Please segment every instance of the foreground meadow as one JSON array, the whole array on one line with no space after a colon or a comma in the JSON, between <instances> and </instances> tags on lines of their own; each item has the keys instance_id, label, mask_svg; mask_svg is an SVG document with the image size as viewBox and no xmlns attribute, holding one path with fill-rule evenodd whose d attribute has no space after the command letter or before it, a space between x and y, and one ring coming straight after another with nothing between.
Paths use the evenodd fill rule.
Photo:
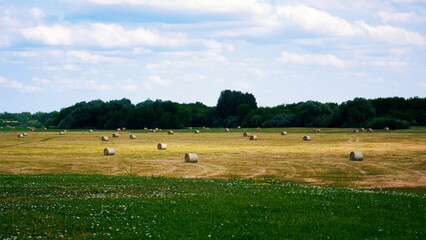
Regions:
<instances>
[{"instance_id":1,"label":"foreground meadow","mask_svg":"<svg viewBox=\"0 0 426 240\"><path fill-rule=\"evenodd\" d=\"M312 129L302 128L287 128L288 135L283 137L280 133L281 129L263 129L259 131L252 129L233 129L229 132L219 129L201 130L200 135L188 130L176 130L174 135L168 135L166 131L153 133L141 130L120 132L120 138L112 138L113 131L69 131L64 135L58 135L59 131L41 132L29 132L26 138L17 138L17 131L0 131L0 174L84 174L158 176L182 178L204 178L227 179L234 178L264 180L272 179L332 186L358 188L413 188L424 192L426 185L426 128L419 127L408 130L386 131L377 130L372 133L352 133L351 129L323 129L322 133L312 133ZM189 152L198 153L199 159L198 164L184 164L184 155ZM361 151L364 155L364 161L360 162L349 161L350 151ZM116 149L116 156L103 156L103 149L107 147ZM251 141L241 135L246 131L258 135L258 140ZM158 151L156 147L158 143L167 143L167 150ZM304 135L311 135L311 141L302 141ZM101 142L101 136L109 136L109 142ZM128 138L130 134L135 134L137 138L132 140Z\"/></svg>"},{"instance_id":2,"label":"foreground meadow","mask_svg":"<svg viewBox=\"0 0 426 240\"><path fill-rule=\"evenodd\" d=\"M358 239L424 239L426 218L425 211L426 200L424 194L404 193L385 191L342 189L327 187L300 185L289 182L277 181L189 179L123 176L52 174L54 175L0 175L0 239L182 239Z\"/></svg>"}]
</instances>

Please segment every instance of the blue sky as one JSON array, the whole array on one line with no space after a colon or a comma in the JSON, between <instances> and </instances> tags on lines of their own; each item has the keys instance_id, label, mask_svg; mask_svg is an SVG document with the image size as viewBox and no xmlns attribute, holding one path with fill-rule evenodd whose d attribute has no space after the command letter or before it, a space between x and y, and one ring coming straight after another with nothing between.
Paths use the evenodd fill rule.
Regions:
<instances>
[{"instance_id":1,"label":"blue sky","mask_svg":"<svg viewBox=\"0 0 426 240\"><path fill-rule=\"evenodd\" d=\"M54 1L0 0L0 112L51 111L72 105L78 102L99 99L106 101L128 97L134 104L150 98L186 103L199 101L214 107L222 90L227 89L253 93L261 107L310 100L338 103L358 97L372 98L397 96L408 97L426 97L426 0L360 0L356 1L334 0L277 1L259 0L62 0Z\"/></svg>"}]
</instances>

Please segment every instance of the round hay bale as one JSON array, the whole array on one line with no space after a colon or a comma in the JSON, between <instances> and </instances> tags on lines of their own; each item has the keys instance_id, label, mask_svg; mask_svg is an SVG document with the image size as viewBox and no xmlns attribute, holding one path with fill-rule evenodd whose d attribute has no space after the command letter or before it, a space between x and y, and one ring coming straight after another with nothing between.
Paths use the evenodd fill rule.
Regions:
<instances>
[{"instance_id":1,"label":"round hay bale","mask_svg":"<svg viewBox=\"0 0 426 240\"><path fill-rule=\"evenodd\" d=\"M123 131L127 129L125 128L124 126L122 129Z\"/></svg>"},{"instance_id":2,"label":"round hay bale","mask_svg":"<svg viewBox=\"0 0 426 240\"><path fill-rule=\"evenodd\" d=\"M252 135L248 132L244 132L243 135L243 137L249 137Z\"/></svg>"},{"instance_id":3,"label":"round hay bale","mask_svg":"<svg viewBox=\"0 0 426 240\"><path fill-rule=\"evenodd\" d=\"M199 134L201 132L199 130L195 130L194 132L195 134Z\"/></svg>"},{"instance_id":4,"label":"round hay bale","mask_svg":"<svg viewBox=\"0 0 426 240\"><path fill-rule=\"evenodd\" d=\"M160 131L162 131L162 129L157 130Z\"/></svg>"},{"instance_id":5,"label":"round hay bale","mask_svg":"<svg viewBox=\"0 0 426 240\"><path fill-rule=\"evenodd\" d=\"M192 130L192 127L189 127L190 130Z\"/></svg>"},{"instance_id":6,"label":"round hay bale","mask_svg":"<svg viewBox=\"0 0 426 240\"><path fill-rule=\"evenodd\" d=\"M157 131L154 129L152 129L151 132L155 133Z\"/></svg>"},{"instance_id":7,"label":"round hay bale","mask_svg":"<svg viewBox=\"0 0 426 240\"><path fill-rule=\"evenodd\" d=\"M47 130L47 128L44 128L44 130Z\"/></svg>"},{"instance_id":8,"label":"round hay bale","mask_svg":"<svg viewBox=\"0 0 426 240\"><path fill-rule=\"evenodd\" d=\"M34 130L36 129L31 129L32 132L36 131Z\"/></svg>"},{"instance_id":9,"label":"round hay bale","mask_svg":"<svg viewBox=\"0 0 426 240\"><path fill-rule=\"evenodd\" d=\"M68 132L66 131L68 130L63 130L64 133Z\"/></svg>"},{"instance_id":10,"label":"round hay bale","mask_svg":"<svg viewBox=\"0 0 426 240\"><path fill-rule=\"evenodd\" d=\"M321 129L317 129L317 133L321 133Z\"/></svg>"},{"instance_id":11,"label":"round hay bale","mask_svg":"<svg viewBox=\"0 0 426 240\"><path fill-rule=\"evenodd\" d=\"M259 127L257 127L256 130L259 131L262 129Z\"/></svg>"},{"instance_id":12,"label":"round hay bale","mask_svg":"<svg viewBox=\"0 0 426 240\"><path fill-rule=\"evenodd\" d=\"M389 131L389 127L385 127L384 130L385 131Z\"/></svg>"},{"instance_id":13,"label":"round hay bale","mask_svg":"<svg viewBox=\"0 0 426 240\"><path fill-rule=\"evenodd\" d=\"M363 153L361 152L351 152L350 155L350 161L363 161Z\"/></svg>"},{"instance_id":14,"label":"round hay bale","mask_svg":"<svg viewBox=\"0 0 426 240\"><path fill-rule=\"evenodd\" d=\"M28 133L23 133L24 136L28 136Z\"/></svg>"},{"instance_id":15,"label":"round hay bale","mask_svg":"<svg viewBox=\"0 0 426 240\"><path fill-rule=\"evenodd\" d=\"M132 139L136 139L136 135L130 135L129 138Z\"/></svg>"},{"instance_id":16,"label":"round hay bale","mask_svg":"<svg viewBox=\"0 0 426 240\"><path fill-rule=\"evenodd\" d=\"M104 155L115 155L115 150L112 148L105 148L104 151Z\"/></svg>"},{"instance_id":17,"label":"round hay bale","mask_svg":"<svg viewBox=\"0 0 426 240\"><path fill-rule=\"evenodd\" d=\"M160 128L155 128L156 131L160 130L158 129Z\"/></svg>"},{"instance_id":18,"label":"round hay bale","mask_svg":"<svg viewBox=\"0 0 426 240\"><path fill-rule=\"evenodd\" d=\"M186 154L185 155L185 163L197 163L198 161L198 155L195 153L188 153Z\"/></svg>"},{"instance_id":19,"label":"round hay bale","mask_svg":"<svg viewBox=\"0 0 426 240\"><path fill-rule=\"evenodd\" d=\"M359 131L355 129L354 131L353 129L353 133L359 133Z\"/></svg>"},{"instance_id":20,"label":"round hay bale","mask_svg":"<svg viewBox=\"0 0 426 240\"><path fill-rule=\"evenodd\" d=\"M317 129L315 129L314 128L313 133L317 133Z\"/></svg>"},{"instance_id":21,"label":"round hay bale","mask_svg":"<svg viewBox=\"0 0 426 240\"><path fill-rule=\"evenodd\" d=\"M305 141L310 141L310 136L304 136L303 139Z\"/></svg>"},{"instance_id":22,"label":"round hay bale","mask_svg":"<svg viewBox=\"0 0 426 240\"><path fill-rule=\"evenodd\" d=\"M208 127L206 127L206 130L210 130L210 128Z\"/></svg>"},{"instance_id":23,"label":"round hay bale","mask_svg":"<svg viewBox=\"0 0 426 240\"><path fill-rule=\"evenodd\" d=\"M92 133L93 133L93 130L91 129L87 132Z\"/></svg>"},{"instance_id":24,"label":"round hay bale","mask_svg":"<svg viewBox=\"0 0 426 240\"><path fill-rule=\"evenodd\" d=\"M113 133L112 136L114 138L119 138L119 134L117 133Z\"/></svg>"},{"instance_id":25,"label":"round hay bale","mask_svg":"<svg viewBox=\"0 0 426 240\"><path fill-rule=\"evenodd\" d=\"M65 132L63 131L58 133L60 134L58 135L64 135Z\"/></svg>"},{"instance_id":26,"label":"round hay bale","mask_svg":"<svg viewBox=\"0 0 426 240\"><path fill-rule=\"evenodd\" d=\"M157 148L159 150L166 150L167 149L167 145L164 143L158 143Z\"/></svg>"},{"instance_id":27,"label":"round hay bale","mask_svg":"<svg viewBox=\"0 0 426 240\"><path fill-rule=\"evenodd\" d=\"M229 132L230 130L231 129L227 128L226 127L225 132Z\"/></svg>"},{"instance_id":28,"label":"round hay bale","mask_svg":"<svg viewBox=\"0 0 426 240\"><path fill-rule=\"evenodd\" d=\"M24 135L22 134L18 134L18 138L24 138Z\"/></svg>"},{"instance_id":29,"label":"round hay bale","mask_svg":"<svg viewBox=\"0 0 426 240\"><path fill-rule=\"evenodd\" d=\"M120 131L121 131L121 128L118 128L115 130Z\"/></svg>"},{"instance_id":30,"label":"round hay bale","mask_svg":"<svg viewBox=\"0 0 426 240\"><path fill-rule=\"evenodd\" d=\"M364 132L366 130L364 128L360 128L359 131L360 132Z\"/></svg>"},{"instance_id":31,"label":"round hay bale","mask_svg":"<svg viewBox=\"0 0 426 240\"><path fill-rule=\"evenodd\" d=\"M205 128L207 127L202 127L203 130L207 129Z\"/></svg>"},{"instance_id":32,"label":"round hay bale","mask_svg":"<svg viewBox=\"0 0 426 240\"><path fill-rule=\"evenodd\" d=\"M169 136L170 135L173 135L175 133L172 131L168 131Z\"/></svg>"},{"instance_id":33,"label":"round hay bale","mask_svg":"<svg viewBox=\"0 0 426 240\"><path fill-rule=\"evenodd\" d=\"M102 136L101 139L101 141L108 141L108 137L106 136Z\"/></svg>"},{"instance_id":34,"label":"round hay bale","mask_svg":"<svg viewBox=\"0 0 426 240\"><path fill-rule=\"evenodd\" d=\"M148 128L146 127L143 128L145 129L143 130L148 131Z\"/></svg>"},{"instance_id":35,"label":"round hay bale","mask_svg":"<svg viewBox=\"0 0 426 240\"><path fill-rule=\"evenodd\" d=\"M287 135L287 132L286 131L282 131L281 134L282 135Z\"/></svg>"},{"instance_id":36,"label":"round hay bale","mask_svg":"<svg viewBox=\"0 0 426 240\"><path fill-rule=\"evenodd\" d=\"M368 132L373 132L373 129L372 128L368 128L367 131Z\"/></svg>"},{"instance_id":37,"label":"round hay bale","mask_svg":"<svg viewBox=\"0 0 426 240\"><path fill-rule=\"evenodd\" d=\"M250 140L257 140L257 136L255 135L251 135L250 138Z\"/></svg>"},{"instance_id":38,"label":"round hay bale","mask_svg":"<svg viewBox=\"0 0 426 240\"><path fill-rule=\"evenodd\" d=\"M241 129L241 126L237 126L237 129Z\"/></svg>"}]
</instances>

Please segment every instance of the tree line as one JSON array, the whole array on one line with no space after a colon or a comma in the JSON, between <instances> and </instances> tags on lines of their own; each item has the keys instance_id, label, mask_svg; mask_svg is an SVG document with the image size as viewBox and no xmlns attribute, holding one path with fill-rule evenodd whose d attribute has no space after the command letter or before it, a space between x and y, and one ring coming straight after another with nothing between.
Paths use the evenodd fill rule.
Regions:
<instances>
[{"instance_id":1,"label":"tree line","mask_svg":"<svg viewBox=\"0 0 426 240\"><path fill-rule=\"evenodd\" d=\"M392 129L399 129L419 125L426 126L426 98L415 97L407 99L400 97L379 98L373 99L357 98L339 104L335 103L323 103L315 101L310 101L288 104L284 104L273 107L258 107L254 94L237 91L225 90L221 92L216 106L207 106L201 102L191 103L180 103L158 100L153 101L148 99L135 105L128 99L114 100L106 102L98 100L88 102L84 101L51 113L39 112L32 114L28 112L18 113L0 113L0 124L5 125L7 121L14 121L20 124L30 124L36 127L41 127L67 129L85 128L114 129L118 127L126 127L130 129L154 128L173 129L182 129L190 126L195 127L265 127L333 127L356 128L362 127L381 128L386 126Z\"/></svg>"}]
</instances>

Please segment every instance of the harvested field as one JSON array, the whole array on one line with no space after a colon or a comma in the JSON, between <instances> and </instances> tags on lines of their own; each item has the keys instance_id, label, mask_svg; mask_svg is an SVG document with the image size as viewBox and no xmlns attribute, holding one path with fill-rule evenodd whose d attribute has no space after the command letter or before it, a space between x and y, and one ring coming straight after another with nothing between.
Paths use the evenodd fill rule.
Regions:
<instances>
[{"instance_id":1,"label":"harvested field","mask_svg":"<svg viewBox=\"0 0 426 240\"><path fill-rule=\"evenodd\" d=\"M226 133L221 129L213 129L198 135L189 130L173 130L180 134L168 135L167 131L154 134L149 134L142 130L138 131L127 130L128 135L136 133L144 136L130 141L128 136L113 139L108 142L100 142L99 137L113 133L99 130L92 133L85 131L70 131L60 138L57 132L35 132L26 138L18 139L15 132L0 132L0 173L9 174L41 174L48 173L125 175L129 173L142 176L158 176L186 178L211 178L226 179L236 177L246 179L268 180L273 179L332 186L362 188L426 188L426 128L419 127L414 129L391 131L377 130L372 133L353 134L351 129L322 129L322 134L313 136L308 143L301 138L313 130L305 128L289 128L285 130L290 134L284 138L280 134L283 129L264 129L257 133L259 140L250 142L241 133L255 129L235 129ZM196 152L200 160L195 164L185 164L183 157L188 152ZM364 154L364 162L349 161L349 153L357 150ZM114 148L117 155L106 157L102 154L104 148ZM160 142L167 143L168 151L157 151L156 146Z\"/></svg>"}]
</instances>

